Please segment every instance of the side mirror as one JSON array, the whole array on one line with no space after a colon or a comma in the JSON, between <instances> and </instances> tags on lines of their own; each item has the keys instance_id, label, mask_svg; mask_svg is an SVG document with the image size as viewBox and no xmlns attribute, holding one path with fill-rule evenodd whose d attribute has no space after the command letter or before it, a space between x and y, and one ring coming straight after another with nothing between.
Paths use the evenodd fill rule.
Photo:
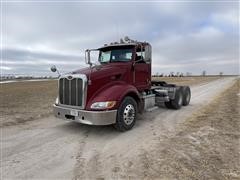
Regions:
<instances>
[{"instance_id":1,"label":"side mirror","mask_svg":"<svg viewBox=\"0 0 240 180\"><path fill-rule=\"evenodd\" d=\"M52 73L53 72L56 72L57 70L56 66L54 64L51 68Z\"/></svg>"},{"instance_id":2,"label":"side mirror","mask_svg":"<svg viewBox=\"0 0 240 180\"><path fill-rule=\"evenodd\" d=\"M85 52L85 62L90 65L92 64L90 58L90 50L88 48Z\"/></svg>"},{"instance_id":3,"label":"side mirror","mask_svg":"<svg viewBox=\"0 0 240 180\"><path fill-rule=\"evenodd\" d=\"M54 65L50 68L52 72L57 72L59 77L61 76L61 75L55 65Z\"/></svg>"}]
</instances>

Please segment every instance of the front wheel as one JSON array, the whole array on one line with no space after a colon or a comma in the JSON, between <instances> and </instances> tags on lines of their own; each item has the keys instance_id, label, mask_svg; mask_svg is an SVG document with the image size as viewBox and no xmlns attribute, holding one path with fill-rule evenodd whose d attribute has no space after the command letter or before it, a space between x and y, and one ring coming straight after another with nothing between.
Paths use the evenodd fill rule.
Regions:
<instances>
[{"instance_id":1,"label":"front wheel","mask_svg":"<svg viewBox=\"0 0 240 180\"><path fill-rule=\"evenodd\" d=\"M131 97L128 96L124 98L124 99L121 103L118 110L117 115L116 123L114 125L115 128L120 131L126 131L131 129L134 125L136 120L137 110L137 104L135 100Z\"/></svg>"}]
</instances>

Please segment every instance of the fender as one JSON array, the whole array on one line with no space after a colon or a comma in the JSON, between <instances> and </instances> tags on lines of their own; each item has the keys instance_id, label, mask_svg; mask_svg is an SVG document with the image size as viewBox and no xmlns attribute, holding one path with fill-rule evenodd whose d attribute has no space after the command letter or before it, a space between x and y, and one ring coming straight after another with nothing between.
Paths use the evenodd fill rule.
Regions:
<instances>
[{"instance_id":1,"label":"fender","mask_svg":"<svg viewBox=\"0 0 240 180\"><path fill-rule=\"evenodd\" d=\"M96 93L89 101L87 104L86 109L87 110L91 110L91 105L96 102L115 101L117 101L116 105L111 109L117 109L119 106L124 97L128 95L134 96L134 98L138 101L137 104L140 100L140 97L138 92L136 88L132 85L131 85L124 83L119 83L115 84L111 84L111 86L104 86L106 87ZM109 108L108 110L110 110Z\"/></svg>"}]
</instances>

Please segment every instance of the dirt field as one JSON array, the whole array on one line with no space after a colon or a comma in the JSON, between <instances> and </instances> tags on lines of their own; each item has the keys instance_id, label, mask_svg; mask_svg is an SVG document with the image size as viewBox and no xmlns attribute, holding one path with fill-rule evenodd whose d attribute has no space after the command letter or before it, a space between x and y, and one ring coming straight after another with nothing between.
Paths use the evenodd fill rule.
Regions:
<instances>
[{"instance_id":1,"label":"dirt field","mask_svg":"<svg viewBox=\"0 0 240 180\"><path fill-rule=\"evenodd\" d=\"M50 81L22 82L3 84L0 85L0 95L1 93L0 100L1 104L0 105L0 112L1 116L0 121L1 121L0 126L13 125L24 122L49 116L52 111L52 104L54 103L57 93L57 81L53 80Z\"/></svg>"},{"instance_id":2,"label":"dirt field","mask_svg":"<svg viewBox=\"0 0 240 180\"><path fill-rule=\"evenodd\" d=\"M53 117L47 108L40 109L40 115L48 111L46 117L22 123L15 123L1 128L2 135L1 140L1 146L2 160L1 167L3 179L240 179L240 166L239 141L240 137L239 128L239 80L237 85L235 77L212 80L208 80L191 86L192 92L192 99L190 105L179 110L168 110L163 106L154 111L145 113L139 116L135 126L132 130L124 133L119 133L111 126L89 126L60 120ZM54 101L55 96L53 87L52 98L47 97L45 101ZM14 116L6 113L5 118ZM41 89L36 84L36 89ZM44 98L44 92L40 99ZM12 108L5 108L6 111ZM35 102L29 100L25 102ZM32 97L28 95L24 97Z\"/></svg>"},{"instance_id":3,"label":"dirt field","mask_svg":"<svg viewBox=\"0 0 240 180\"><path fill-rule=\"evenodd\" d=\"M0 85L0 95L1 93L0 101L4 103L0 103L0 114L2 115L0 118L0 126L13 125L45 117L51 115L52 111L52 105L55 101L57 94L57 81L53 80L51 81L22 82L3 84ZM206 83L215 80L220 77L181 77L183 78L177 77L164 77L162 78L154 78L156 79L166 81L170 83L176 83L182 85L193 85Z\"/></svg>"},{"instance_id":4,"label":"dirt field","mask_svg":"<svg viewBox=\"0 0 240 180\"><path fill-rule=\"evenodd\" d=\"M176 130L175 135L168 137L164 136L163 138L159 137L159 142L140 155L139 162L135 162L136 165L132 171L138 171L141 167L137 165L144 163L146 168L142 178L153 179L157 178L164 179L240 179L240 119L239 111L240 107L240 85L240 79L234 85L216 98L208 105L198 112L194 113L191 117L186 119Z\"/></svg>"}]
</instances>

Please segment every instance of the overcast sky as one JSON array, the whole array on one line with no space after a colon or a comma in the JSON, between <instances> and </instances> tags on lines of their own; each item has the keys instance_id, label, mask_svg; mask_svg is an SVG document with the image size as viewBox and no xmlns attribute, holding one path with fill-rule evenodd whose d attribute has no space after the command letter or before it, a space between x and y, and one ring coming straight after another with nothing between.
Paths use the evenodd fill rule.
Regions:
<instances>
[{"instance_id":1,"label":"overcast sky","mask_svg":"<svg viewBox=\"0 0 240 180\"><path fill-rule=\"evenodd\" d=\"M3 60L1 66L1 72L4 74L17 74L54 75L49 71L49 67L54 64L58 67L60 71L70 71L78 69L84 66L84 50L88 48L96 48L106 43L118 40L126 35L133 39L150 42L153 48L153 73L185 72L190 72L194 74L200 74L204 69L209 74L219 74L220 70L226 74L239 74L239 6L238 2L177 2L108 2L12 2L9 0L2 3L2 50Z\"/></svg>"}]
</instances>

